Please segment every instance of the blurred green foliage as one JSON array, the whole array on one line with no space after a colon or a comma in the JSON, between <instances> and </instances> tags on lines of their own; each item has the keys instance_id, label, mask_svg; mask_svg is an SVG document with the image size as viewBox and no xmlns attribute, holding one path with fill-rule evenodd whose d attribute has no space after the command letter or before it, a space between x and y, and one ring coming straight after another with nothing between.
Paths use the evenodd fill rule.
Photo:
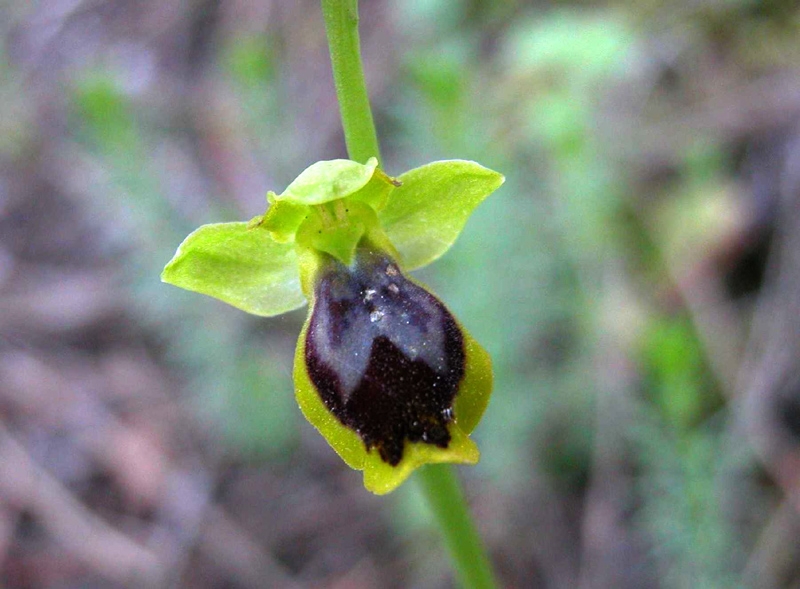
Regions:
<instances>
[{"instance_id":1,"label":"blurred green foliage","mask_svg":"<svg viewBox=\"0 0 800 589\"><path fill-rule=\"evenodd\" d=\"M710 397L707 393L711 387L708 377L701 346L696 338L691 324L686 317L661 317L651 321L642 337L642 366L647 394L663 416L669 426L677 432L681 432L695 425L707 415Z\"/></svg>"},{"instance_id":2,"label":"blurred green foliage","mask_svg":"<svg viewBox=\"0 0 800 589\"><path fill-rule=\"evenodd\" d=\"M75 87L73 99L77 113L91 137L99 143L104 150L122 149L127 150L134 150L137 144L136 123L132 115L128 99L111 76L97 73L79 80Z\"/></svg>"},{"instance_id":3,"label":"blurred green foliage","mask_svg":"<svg viewBox=\"0 0 800 589\"><path fill-rule=\"evenodd\" d=\"M275 57L269 37L265 36L254 35L234 38L223 49L222 59L226 70L234 77L237 83L244 87L259 87L272 81L275 75Z\"/></svg>"}]
</instances>

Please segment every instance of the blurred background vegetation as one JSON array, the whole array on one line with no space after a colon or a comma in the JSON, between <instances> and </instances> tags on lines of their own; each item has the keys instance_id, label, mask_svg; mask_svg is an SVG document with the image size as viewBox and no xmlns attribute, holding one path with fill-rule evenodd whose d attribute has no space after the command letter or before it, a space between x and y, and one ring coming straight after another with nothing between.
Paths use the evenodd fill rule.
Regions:
<instances>
[{"instance_id":1,"label":"blurred background vegetation","mask_svg":"<svg viewBox=\"0 0 800 589\"><path fill-rule=\"evenodd\" d=\"M361 3L362 52L387 171L393 175L434 159L471 158L506 174L507 183L478 209L450 255L420 273L494 357L497 390L476 435L483 457L477 468L459 469L504 587L800 587L800 8L786 0L566 1L393 0ZM345 156L319 6L313 0L44 0L35 3L0 0L0 582L5 587L452 587L450 568L412 481L387 498L373 497L302 418L294 403L291 381L293 347L305 310L267 321L159 283L159 272L186 234L201 223L247 219L264 211L266 190L280 190L311 162Z\"/></svg>"}]
</instances>

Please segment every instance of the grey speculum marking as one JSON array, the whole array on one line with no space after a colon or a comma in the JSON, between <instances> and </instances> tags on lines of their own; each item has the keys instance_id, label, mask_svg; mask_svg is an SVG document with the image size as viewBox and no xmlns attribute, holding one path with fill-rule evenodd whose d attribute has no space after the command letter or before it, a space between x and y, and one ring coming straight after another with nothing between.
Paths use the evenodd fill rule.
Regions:
<instances>
[{"instance_id":1,"label":"grey speculum marking","mask_svg":"<svg viewBox=\"0 0 800 589\"><path fill-rule=\"evenodd\" d=\"M315 289L315 305L306 338L305 358L309 376L326 407L346 426L358 433L368 449L376 448L382 460L394 466L402 459L405 440L428 443L446 449L451 439L446 425L453 419L453 403L465 369L465 354L462 334L453 317L441 302L424 289L405 278L391 258L360 248L351 268L337 262L320 280Z\"/></svg>"}]
</instances>

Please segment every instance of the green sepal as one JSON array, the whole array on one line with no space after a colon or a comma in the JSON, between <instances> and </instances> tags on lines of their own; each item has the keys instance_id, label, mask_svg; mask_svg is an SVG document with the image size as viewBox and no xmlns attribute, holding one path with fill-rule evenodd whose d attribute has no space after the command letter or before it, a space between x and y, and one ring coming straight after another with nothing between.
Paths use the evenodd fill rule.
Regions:
<instances>
[{"instance_id":1,"label":"green sepal","mask_svg":"<svg viewBox=\"0 0 800 589\"><path fill-rule=\"evenodd\" d=\"M281 195L277 196L277 202L284 201L299 205L317 205L346 197L365 187L372 177L377 167L377 158L370 158L365 165L349 160L341 159L316 162L303 171L286 189Z\"/></svg>"},{"instance_id":2,"label":"green sepal","mask_svg":"<svg viewBox=\"0 0 800 589\"><path fill-rule=\"evenodd\" d=\"M303 306L306 301L300 286L298 257L293 245L277 243L265 229L242 222L203 225L189 235L178 248L176 253L161 274L162 281L185 289L214 297L249 313L261 316L272 316L281 314Z\"/></svg>"},{"instance_id":3,"label":"green sepal","mask_svg":"<svg viewBox=\"0 0 800 589\"><path fill-rule=\"evenodd\" d=\"M378 214L381 225L390 239L402 256L405 268L411 270L427 265L445 253L455 241L475 208L504 182L504 176L471 161L461 160L436 161L411 170L396 178L402 184L392 192L385 207Z\"/></svg>"},{"instance_id":4,"label":"green sepal","mask_svg":"<svg viewBox=\"0 0 800 589\"><path fill-rule=\"evenodd\" d=\"M352 469L364 471L364 484L367 490L379 495L389 493L402 484L415 469L426 464L439 463L455 463L476 464L480 456L478 448L468 436L478 423L489 401L493 383L493 377L490 357L483 347L457 322L463 337L465 353L465 373L454 401L454 419L447 425L451 439L446 449L430 444L406 441L402 459L396 467L384 462L375 448L369 450L356 432L346 426L325 406L309 376L305 360L306 337L314 308L312 299L307 319L303 327L296 347L293 371L296 399L306 419L319 431L334 450ZM300 259L304 270L304 282L314 282L326 265L325 257L308 250ZM424 284L414 280L419 285L431 292ZM308 290L313 292L312 284L308 284Z\"/></svg>"}]
</instances>

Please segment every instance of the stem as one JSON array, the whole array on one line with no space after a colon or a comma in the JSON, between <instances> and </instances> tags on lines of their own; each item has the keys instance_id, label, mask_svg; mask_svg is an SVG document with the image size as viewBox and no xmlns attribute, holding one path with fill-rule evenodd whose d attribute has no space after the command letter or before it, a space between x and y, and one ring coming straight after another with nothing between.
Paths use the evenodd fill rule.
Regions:
<instances>
[{"instance_id":1,"label":"stem","mask_svg":"<svg viewBox=\"0 0 800 589\"><path fill-rule=\"evenodd\" d=\"M452 467L444 464L426 466L418 471L417 480L424 493L444 538L462 587L473 589L492 589L496 587L493 571L482 541L474 524L459 481Z\"/></svg>"},{"instance_id":2,"label":"stem","mask_svg":"<svg viewBox=\"0 0 800 589\"><path fill-rule=\"evenodd\" d=\"M358 29L358 0L321 0L336 90L348 153L351 159L364 163L371 157L380 158L378 142L368 97L361 59ZM492 589L496 587L490 563L471 516L457 477L449 465L429 465L420 470L417 478L443 535L462 587L473 589Z\"/></svg>"},{"instance_id":3,"label":"stem","mask_svg":"<svg viewBox=\"0 0 800 589\"><path fill-rule=\"evenodd\" d=\"M360 46L358 28L358 9L357 0L322 0L322 7L327 35L335 85L349 158L364 164L372 156L380 159L379 147L370 106L360 54Z\"/></svg>"}]
</instances>

